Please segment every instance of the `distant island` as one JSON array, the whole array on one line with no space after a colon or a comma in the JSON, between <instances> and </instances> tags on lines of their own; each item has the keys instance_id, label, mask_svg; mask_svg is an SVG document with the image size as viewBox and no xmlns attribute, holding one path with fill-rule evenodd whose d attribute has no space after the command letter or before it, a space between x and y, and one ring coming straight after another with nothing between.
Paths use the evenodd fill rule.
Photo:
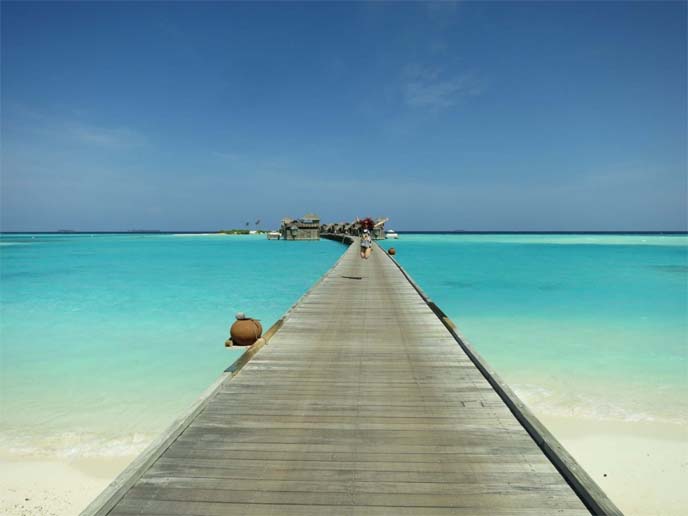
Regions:
<instances>
[{"instance_id":1,"label":"distant island","mask_svg":"<svg viewBox=\"0 0 688 516\"><path fill-rule=\"evenodd\" d=\"M218 234L235 235L263 234L269 232L265 230L260 230L238 229L226 229L217 231Z\"/></svg>"}]
</instances>

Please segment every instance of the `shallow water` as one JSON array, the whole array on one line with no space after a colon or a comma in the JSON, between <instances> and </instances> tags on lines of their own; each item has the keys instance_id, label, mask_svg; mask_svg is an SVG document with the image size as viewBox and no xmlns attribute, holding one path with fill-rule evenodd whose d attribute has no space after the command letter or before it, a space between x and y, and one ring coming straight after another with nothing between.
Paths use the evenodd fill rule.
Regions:
<instances>
[{"instance_id":1,"label":"shallow water","mask_svg":"<svg viewBox=\"0 0 688 516\"><path fill-rule=\"evenodd\" d=\"M386 241L381 245L397 249L397 259L430 297L456 322L462 332L537 413L615 420L688 422L688 237L651 235L404 235L396 241Z\"/></svg>"},{"instance_id":2,"label":"shallow water","mask_svg":"<svg viewBox=\"0 0 688 516\"><path fill-rule=\"evenodd\" d=\"M0 447L16 452L67 456L124 455L136 452L165 427L207 387L242 351L223 347L236 311L261 319L266 330L334 263L344 247L329 241L292 243L268 240L263 236L125 235L3 235L0 253L0 336L2 365Z\"/></svg>"},{"instance_id":3,"label":"shallow water","mask_svg":"<svg viewBox=\"0 0 688 516\"><path fill-rule=\"evenodd\" d=\"M1 401L0 448L14 452L69 457L128 455L139 451L201 393L241 352L222 347L235 312L243 311L262 320L265 329L280 317L345 251L338 243L268 241L263 236L129 235L4 235L0 241L0 319ZM397 259L538 415L573 415L594 420L688 422L688 238L684 236L624 235L405 235L381 245L398 249Z\"/></svg>"}]
</instances>

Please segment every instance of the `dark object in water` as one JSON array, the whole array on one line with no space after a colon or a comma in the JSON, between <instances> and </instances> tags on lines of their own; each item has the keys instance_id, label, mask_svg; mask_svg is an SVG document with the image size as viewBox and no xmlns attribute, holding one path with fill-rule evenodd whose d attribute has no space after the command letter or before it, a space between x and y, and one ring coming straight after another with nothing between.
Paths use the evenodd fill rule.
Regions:
<instances>
[{"instance_id":1,"label":"dark object in water","mask_svg":"<svg viewBox=\"0 0 688 516\"><path fill-rule=\"evenodd\" d=\"M230 328L231 344L238 346L249 346L255 343L262 335L262 326L258 320L246 317L243 313L238 313L236 316L236 320Z\"/></svg>"},{"instance_id":2,"label":"dark object in water","mask_svg":"<svg viewBox=\"0 0 688 516\"><path fill-rule=\"evenodd\" d=\"M394 256L396 253L396 251L394 247L391 247L390 249L389 247L388 254Z\"/></svg>"}]
</instances>

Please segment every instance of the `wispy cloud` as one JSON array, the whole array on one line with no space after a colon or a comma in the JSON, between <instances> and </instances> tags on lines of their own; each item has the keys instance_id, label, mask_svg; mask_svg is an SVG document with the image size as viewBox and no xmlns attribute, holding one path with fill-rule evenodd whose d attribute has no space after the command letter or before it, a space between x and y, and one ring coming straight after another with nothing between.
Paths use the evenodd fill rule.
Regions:
<instances>
[{"instance_id":1,"label":"wispy cloud","mask_svg":"<svg viewBox=\"0 0 688 516\"><path fill-rule=\"evenodd\" d=\"M216 151L212 151L212 155L218 159L230 162L238 162L242 160L242 156L240 154L233 152Z\"/></svg>"},{"instance_id":2,"label":"wispy cloud","mask_svg":"<svg viewBox=\"0 0 688 516\"><path fill-rule=\"evenodd\" d=\"M54 146L58 141L60 145L65 144L117 149L127 149L147 145L148 140L144 134L130 126L109 125L90 119L88 110L77 107L59 113L39 111L30 106L14 102L4 106L2 121L5 140L10 139L28 142L35 146L41 139Z\"/></svg>"},{"instance_id":3,"label":"wispy cloud","mask_svg":"<svg viewBox=\"0 0 688 516\"><path fill-rule=\"evenodd\" d=\"M102 127L80 124L82 123L68 123L66 126L66 135L71 139L80 143L112 148L137 147L145 144L147 140L139 133L131 129L122 127L116 128Z\"/></svg>"},{"instance_id":4,"label":"wispy cloud","mask_svg":"<svg viewBox=\"0 0 688 516\"><path fill-rule=\"evenodd\" d=\"M410 107L438 110L449 108L457 104L463 98L481 95L482 90L480 82L472 73L465 73L454 75L443 74L441 70L417 65L406 66L404 73L403 94L405 104Z\"/></svg>"},{"instance_id":5,"label":"wispy cloud","mask_svg":"<svg viewBox=\"0 0 688 516\"><path fill-rule=\"evenodd\" d=\"M246 172L256 173L261 172L278 171L283 172L288 170L295 164L285 156L277 155L271 155L267 151L259 156L249 153L242 153L231 151L222 150L220 151L211 151L211 155L217 160L227 165Z\"/></svg>"},{"instance_id":6,"label":"wispy cloud","mask_svg":"<svg viewBox=\"0 0 688 516\"><path fill-rule=\"evenodd\" d=\"M73 106L68 109L58 112L37 110L32 106L15 102L10 102L5 104L1 119L4 139L28 142L35 146L40 141L48 142L52 145L74 144L117 149L125 149L144 146L148 144L148 140L144 134L130 126L124 125L109 125L89 115L89 111L78 106Z\"/></svg>"},{"instance_id":7,"label":"wispy cloud","mask_svg":"<svg viewBox=\"0 0 688 516\"><path fill-rule=\"evenodd\" d=\"M454 22L454 19L459 10L460 2L454 1L446 1L432 1L421 4L424 7L427 17L437 25L444 27Z\"/></svg>"}]
</instances>

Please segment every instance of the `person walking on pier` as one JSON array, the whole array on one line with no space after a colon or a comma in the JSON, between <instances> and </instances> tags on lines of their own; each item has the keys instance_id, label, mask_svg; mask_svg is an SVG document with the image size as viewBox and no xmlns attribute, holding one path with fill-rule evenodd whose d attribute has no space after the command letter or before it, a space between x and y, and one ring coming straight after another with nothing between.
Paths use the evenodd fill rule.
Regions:
<instances>
[{"instance_id":1,"label":"person walking on pier","mask_svg":"<svg viewBox=\"0 0 688 516\"><path fill-rule=\"evenodd\" d=\"M361 247L361 259L368 259L372 251L372 240L369 232L366 228L362 234L360 243Z\"/></svg>"}]
</instances>

